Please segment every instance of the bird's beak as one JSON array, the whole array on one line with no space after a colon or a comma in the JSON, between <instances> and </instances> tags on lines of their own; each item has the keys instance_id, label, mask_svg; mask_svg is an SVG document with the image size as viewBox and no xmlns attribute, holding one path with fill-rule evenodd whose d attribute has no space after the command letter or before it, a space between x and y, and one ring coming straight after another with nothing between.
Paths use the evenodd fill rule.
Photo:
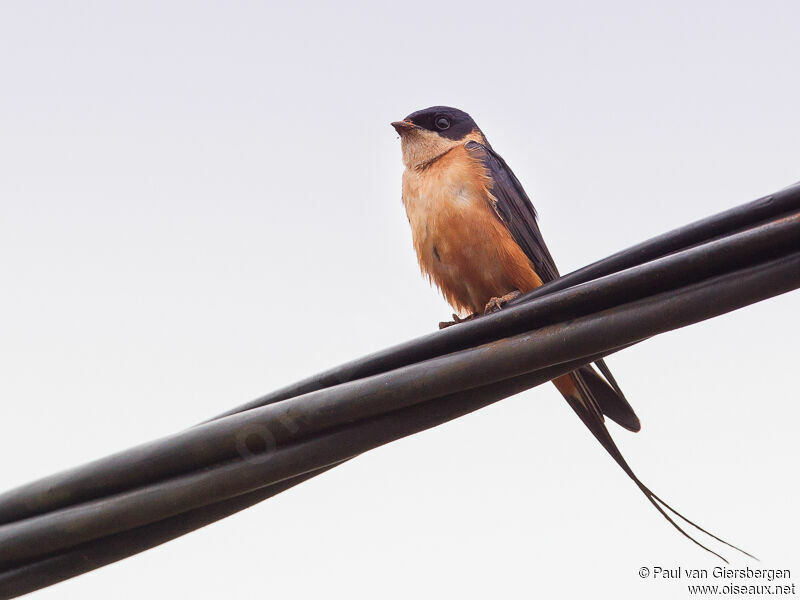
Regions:
<instances>
[{"instance_id":1,"label":"bird's beak","mask_svg":"<svg viewBox=\"0 0 800 600\"><path fill-rule=\"evenodd\" d=\"M405 121L396 121L390 124L396 129L397 133L401 135L416 128L417 126L411 122L403 120Z\"/></svg>"}]
</instances>

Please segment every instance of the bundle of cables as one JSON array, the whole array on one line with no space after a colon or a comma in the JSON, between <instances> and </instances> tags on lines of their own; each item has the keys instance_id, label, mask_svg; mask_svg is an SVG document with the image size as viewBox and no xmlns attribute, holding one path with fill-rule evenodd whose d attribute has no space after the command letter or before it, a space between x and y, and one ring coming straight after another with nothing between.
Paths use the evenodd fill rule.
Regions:
<instances>
[{"instance_id":1,"label":"bundle of cables","mask_svg":"<svg viewBox=\"0 0 800 600\"><path fill-rule=\"evenodd\" d=\"M711 318L800 287L800 183L782 191L665 234L566 275L514 300L500 311L361 358L289 386L178 433L29 484L0 495L0 598L13 598L141 552L240 511L376 447L449 421L595 361L614 387L602 358L653 336Z\"/></svg>"}]
</instances>

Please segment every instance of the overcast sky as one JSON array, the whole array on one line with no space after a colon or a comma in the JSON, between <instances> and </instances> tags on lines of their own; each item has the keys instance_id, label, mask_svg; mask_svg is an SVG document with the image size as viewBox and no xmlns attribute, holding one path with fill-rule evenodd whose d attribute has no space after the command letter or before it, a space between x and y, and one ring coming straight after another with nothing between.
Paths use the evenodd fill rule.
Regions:
<instances>
[{"instance_id":1,"label":"overcast sky","mask_svg":"<svg viewBox=\"0 0 800 600\"><path fill-rule=\"evenodd\" d=\"M400 198L401 148L389 122L425 106L444 103L468 110L519 177L539 209L542 231L563 273L655 235L774 191L800 179L800 4L793 2L418 2L388 3L156 2L5 2L0 12L0 490L166 435L319 370L430 331L452 311L420 276ZM600 596L684 598L686 582L640 580L640 566L714 567L720 563L680 536L660 517L596 442L549 384L435 429L379 449L232 518L133 558L32 595L37 600L72 598L512 598ZM633 467L659 495L710 529L762 558L761 567L788 568L800 580L798 533L798 292L639 344L609 361L644 425L640 434L611 430Z\"/></svg>"}]
</instances>

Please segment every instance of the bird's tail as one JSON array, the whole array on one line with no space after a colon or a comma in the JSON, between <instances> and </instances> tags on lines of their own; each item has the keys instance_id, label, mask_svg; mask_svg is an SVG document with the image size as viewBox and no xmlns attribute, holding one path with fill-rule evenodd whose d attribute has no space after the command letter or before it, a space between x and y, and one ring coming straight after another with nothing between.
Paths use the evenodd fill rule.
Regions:
<instances>
[{"instance_id":1,"label":"bird's tail","mask_svg":"<svg viewBox=\"0 0 800 600\"><path fill-rule=\"evenodd\" d=\"M636 431L640 428L638 420L620 391L617 400L612 400L611 394L620 390L612 381L612 387L589 367L584 367L579 370L554 380L556 386L565 398L570 406L600 443L664 518L683 535L699 546L727 563L725 558L703 544L687 532L674 520L673 515L710 537L752 558L756 557L711 533L680 513L651 491L634 473L622 455L606 427L603 418L603 413L630 430Z\"/></svg>"}]
</instances>

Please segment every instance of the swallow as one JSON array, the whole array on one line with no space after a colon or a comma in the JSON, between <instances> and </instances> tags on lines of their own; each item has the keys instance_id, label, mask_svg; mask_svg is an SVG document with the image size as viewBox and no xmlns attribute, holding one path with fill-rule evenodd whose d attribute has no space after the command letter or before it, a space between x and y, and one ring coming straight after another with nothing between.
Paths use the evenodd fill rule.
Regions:
<instances>
[{"instance_id":1,"label":"swallow","mask_svg":"<svg viewBox=\"0 0 800 600\"><path fill-rule=\"evenodd\" d=\"M498 310L512 299L559 277L559 272L539 229L537 212L520 182L468 113L458 109L444 106L435 106L414 112L402 120L390 123L400 136L404 169L402 180L402 199L411 228L413 244L422 273L437 287L456 312L453 316L456 323ZM588 429L651 503L678 531L700 547L727 562L724 558L690 535L673 519L672 514L725 545L752 556L707 531L679 513L651 491L635 474L622 455L606 427L604 415L631 432L640 431L640 421L605 364L599 360L598 365L605 378L589 364L552 382Z\"/></svg>"}]
</instances>

